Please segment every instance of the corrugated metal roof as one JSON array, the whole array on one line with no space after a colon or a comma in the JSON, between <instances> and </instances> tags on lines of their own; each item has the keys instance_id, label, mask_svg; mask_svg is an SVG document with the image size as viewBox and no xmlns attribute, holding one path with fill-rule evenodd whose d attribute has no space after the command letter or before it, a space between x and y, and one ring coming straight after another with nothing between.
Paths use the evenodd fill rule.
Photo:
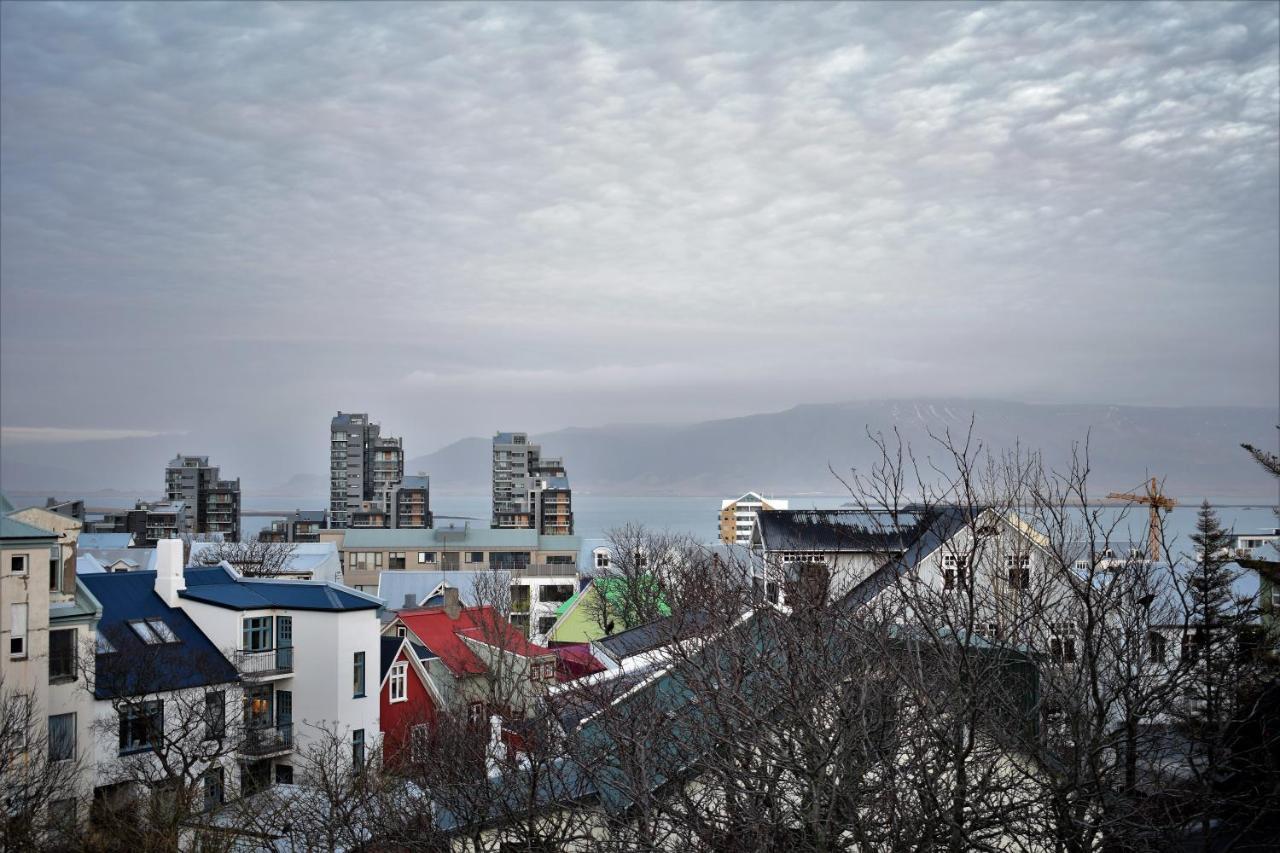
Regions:
<instances>
[{"instance_id":1,"label":"corrugated metal roof","mask_svg":"<svg viewBox=\"0 0 1280 853\"><path fill-rule=\"evenodd\" d=\"M491 550L496 549L565 550L577 552L581 544L580 537L561 535L540 535L533 529L496 529L485 527L457 525L423 529L351 528L344 531L343 548L348 550L367 549L437 550L446 549L466 550L470 548Z\"/></svg>"},{"instance_id":2,"label":"corrugated metal roof","mask_svg":"<svg viewBox=\"0 0 1280 853\"><path fill-rule=\"evenodd\" d=\"M97 632L115 647L115 653L96 655L95 697L103 699L238 681L239 677L234 667L182 609L169 607L154 591L156 572L137 572L88 575L78 579L103 606ZM145 644L128 625L129 620L161 618L177 638L179 642L154 645Z\"/></svg>"},{"instance_id":3,"label":"corrugated metal roof","mask_svg":"<svg viewBox=\"0 0 1280 853\"><path fill-rule=\"evenodd\" d=\"M129 548L134 535L125 531L124 533L81 533L77 539L77 547L82 550L93 548Z\"/></svg>"},{"instance_id":4,"label":"corrugated metal roof","mask_svg":"<svg viewBox=\"0 0 1280 853\"><path fill-rule=\"evenodd\" d=\"M58 534L30 525L6 516L0 516L0 539L16 540L35 539L45 539L57 542Z\"/></svg>"},{"instance_id":5,"label":"corrugated metal roof","mask_svg":"<svg viewBox=\"0 0 1280 853\"><path fill-rule=\"evenodd\" d=\"M379 574L378 597L382 599L389 608L396 609L405 607L406 596L411 597L413 607L424 606L443 584L459 589L460 601L465 605L475 605L479 603L475 585L477 578L482 573L462 571L444 572L407 570L403 571L384 571Z\"/></svg>"},{"instance_id":6,"label":"corrugated metal roof","mask_svg":"<svg viewBox=\"0 0 1280 853\"><path fill-rule=\"evenodd\" d=\"M185 570L186 590L180 593L181 597L235 610L274 608L316 611L352 611L380 608L382 603L376 599L348 588L327 582L294 580L278 581L238 577L221 565L209 568L189 568Z\"/></svg>"}]
</instances>

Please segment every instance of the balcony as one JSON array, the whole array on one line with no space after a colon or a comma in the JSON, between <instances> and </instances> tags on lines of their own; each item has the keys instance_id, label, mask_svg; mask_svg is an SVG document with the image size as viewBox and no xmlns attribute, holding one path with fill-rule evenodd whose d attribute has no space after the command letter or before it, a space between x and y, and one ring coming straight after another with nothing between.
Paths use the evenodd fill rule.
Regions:
<instances>
[{"instance_id":1,"label":"balcony","mask_svg":"<svg viewBox=\"0 0 1280 853\"><path fill-rule=\"evenodd\" d=\"M291 722L272 726L249 726L245 732L245 739L239 749L241 755L262 758L289 753L293 748L293 735Z\"/></svg>"},{"instance_id":2,"label":"balcony","mask_svg":"<svg viewBox=\"0 0 1280 853\"><path fill-rule=\"evenodd\" d=\"M293 647L255 651L236 651L235 656L235 664L238 671L244 678L257 679L293 673Z\"/></svg>"}]
</instances>

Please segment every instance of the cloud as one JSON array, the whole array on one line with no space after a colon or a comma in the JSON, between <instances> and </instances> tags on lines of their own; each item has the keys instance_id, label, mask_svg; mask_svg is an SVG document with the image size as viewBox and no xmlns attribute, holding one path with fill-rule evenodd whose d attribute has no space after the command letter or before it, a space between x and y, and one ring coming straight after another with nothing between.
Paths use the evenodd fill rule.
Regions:
<instances>
[{"instance_id":1,"label":"cloud","mask_svg":"<svg viewBox=\"0 0 1280 853\"><path fill-rule=\"evenodd\" d=\"M96 441L112 441L126 439L153 438L174 435L184 435L186 431L168 431L123 429L40 427L25 427L3 426L0 430L0 440L7 444L60 444Z\"/></svg>"},{"instance_id":2,"label":"cloud","mask_svg":"<svg viewBox=\"0 0 1280 853\"><path fill-rule=\"evenodd\" d=\"M246 415L291 432L352 406L393 413L423 429L422 444L492 428L487 409L447 405L476 386L500 396L554 388L555 411L522 397L547 427L617 418L640 407L610 387L670 383L686 391L658 400L670 420L820 399L924 392L1149 403L1276 402L1280 165L1280 14L1274 4L1003 4L673 5L9 4L0 13L0 406L35 423L138 422L233 431ZM405 398L406 379L437 394Z\"/></svg>"}]
</instances>

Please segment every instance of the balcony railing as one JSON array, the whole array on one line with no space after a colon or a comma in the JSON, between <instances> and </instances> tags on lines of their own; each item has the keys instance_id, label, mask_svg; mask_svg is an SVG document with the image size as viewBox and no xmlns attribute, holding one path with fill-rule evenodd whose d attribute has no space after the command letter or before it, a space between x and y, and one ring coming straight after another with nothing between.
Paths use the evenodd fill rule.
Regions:
<instances>
[{"instance_id":1,"label":"balcony railing","mask_svg":"<svg viewBox=\"0 0 1280 853\"><path fill-rule=\"evenodd\" d=\"M252 756L266 756L291 751L293 747L293 734L291 722L272 726L249 726L245 732L245 739L240 748L241 754Z\"/></svg>"},{"instance_id":2,"label":"balcony railing","mask_svg":"<svg viewBox=\"0 0 1280 853\"><path fill-rule=\"evenodd\" d=\"M236 666L241 675L251 678L293 672L293 648L287 647L260 651L237 651L235 655Z\"/></svg>"}]
</instances>

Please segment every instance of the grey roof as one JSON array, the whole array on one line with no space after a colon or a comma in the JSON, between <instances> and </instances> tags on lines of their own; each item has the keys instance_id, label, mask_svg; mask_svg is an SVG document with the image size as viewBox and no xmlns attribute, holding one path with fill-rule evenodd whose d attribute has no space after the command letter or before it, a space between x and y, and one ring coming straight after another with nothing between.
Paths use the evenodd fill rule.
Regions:
<instances>
[{"instance_id":1,"label":"grey roof","mask_svg":"<svg viewBox=\"0 0 1280 853\"><path fill-rule=\"evenodd\" d=\"M596 645L616 661L663 647L679 640L686 639L702 632L712 623L712 616L702 611L691 611L662 618L650 623L629 629L597 641Z\"/></svg>"},{"instance_id":2,"label":"grey roof","mask_svg":"<svg viewBox=\"0 0 1280 853\"><path fill-rule=\"evenodd\" d=\"M497 432L494 437L493 442L495 444L510 444L514 443L514 437L517 435L525 436L527 440L527 434L514 432Z\"/></svg>"},{"instance_id":3,"label":"grey roof","mask_svg":"<svg viewBox=\"0 0 1280 853\"><path fill-rule=\"evenodd\" d=\"M91 556L105 568L120 560L126 560L141 570L149 570L154 568L156 552L154 548L147 548L136 547L132 548L82 548L78 549L79 554Z\"/></svg>"},{"instance_id":4,"label":"grey roof","mask_svg":"<svg viewBox=\"0 0 1280 853\"><path fill-rule=\"evenodd\" d=\"M424 489L429 488L430 477L425 475L412 475L403 477L401 484L402 488Z\"/></svg>"},{"instance_id":5,"label":"grey roof","mask_svg":"<svg viewBox=\"0 0 1280 853\"><path fill-rule=\"evenodd\" d=\"M404 609L406 596L412 597L414 606L421 606L434 596L441 587L446 585L458 589L460 601L465 605L478 605L475 582L482 573L463 571L405 571L384 571L379 574L378 596L390 610Z\"/></svg>"}]
</instances>

